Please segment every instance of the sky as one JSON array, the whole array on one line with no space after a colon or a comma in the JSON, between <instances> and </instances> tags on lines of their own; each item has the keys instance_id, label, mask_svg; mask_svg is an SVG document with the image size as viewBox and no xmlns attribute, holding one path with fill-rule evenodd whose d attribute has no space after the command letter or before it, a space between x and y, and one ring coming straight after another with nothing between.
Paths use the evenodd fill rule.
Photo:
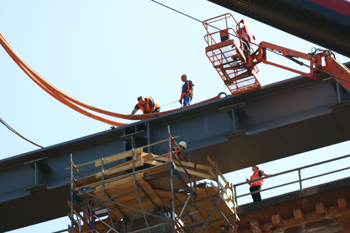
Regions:
<instances>
[{"instance_id":1,"label":"sky","mask_svg":"<svg viewBox=\"0 0 350 233\"><path fill-rule=\"evenodd\" d=\"M138 96L152 96L161 106L179 99L182 83L180 78L183 73L195 84L195 94L192 104L215 96L221 92L230 93L204 53L206 45L204 40L205 30L202 24L148 0L106 0L102 1L82 0L69 1L19 0L6 1L0 0L0 31L21 58L48 81L67 94L87 104L110 111L126 114L130 114ZM110 125L94 120L74 111L53 98L37 86L12 60L2 48L0 48L0 96L1 100L0 117L23 136L44 147L53 145L110 129ZM160 2L200 20L205 20L226 13L232 13L237 21L244 19L254 34L258 43L265 41L306 53L311 52L311 48L319 46L207 1L199 0L160 0ZM283 171L348 154L350 141L260 165L261 169L268 173L276 174ZM0 160L39 149L39 148L22 139L0 124L1 146ZM267 65L261 63L259 77L263 86L297 76L297 74ZM53 221L12 231L13 233L32 232L51 232L65 229L69 223L68 217ZM253 173L250 167L226 175L227 179L234 184L242 182ZM282 178L273 178L266 180L264 187L275 185L282 180L294 179L298 176L294 173ZM300 68L288 60L273 55L269 58L291 67ZM346 163L342 161L319 169L323 171L330 168L337 168ZM181 106L177 103L162 107L162 111L173 109ZM276 191L262 193L263 199L276 195ZM239 204L251 202L251 196L237 200ZM338 60L342 62L350 61L346 57L336 54ZM242 194L247 191L248 186L243 186L237 191ZM338 174L323 180L335 179L345 176ZM134 121L107 118L126 123ZM312 170L302 174L314 174ZM299 187L291 186L290 191ZM311 182L305 186L315 184Z\"/></svg>"}]
</instances>

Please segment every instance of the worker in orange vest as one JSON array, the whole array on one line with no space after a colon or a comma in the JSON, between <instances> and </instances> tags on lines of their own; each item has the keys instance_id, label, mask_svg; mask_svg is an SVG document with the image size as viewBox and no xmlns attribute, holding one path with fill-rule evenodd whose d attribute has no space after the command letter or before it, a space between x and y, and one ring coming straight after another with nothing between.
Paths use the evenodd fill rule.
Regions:
<instances>
[{"instance_id":1,"label":"worker in orange vest","mask_svg":"<svg viewBox=\"0 0 350 233\"><path fill-rule=\"evenodd\" d=\"M269 174L264 173L264 171L260 170L258 165L253 165L255 166L252 166L253 175L250 176L250 180L246 179L247 183L248 181L250 186L250 191L251 193L256 191L260 191L262 186L264 182L264 180L259 179L264 176L272 176ZM254 202L259 202L261 201L261 197L260 192L253 194L251 194Z\"/></svg>"},{"instance_id":2,"label":"worker in orange vest","mask_svg":"<svg viewBox=\"0 0 350 233\"><path fill-rule=\"evenodd\" d=\"M186 76L185 74L181 76L181 80L185 83L184 84L182 87L182 91L179 102L181 103L179 104L183 104L183 107L190 105L191 99L192 101L193 95L194 85L191 80L187 80L187 74Z\"/></svg>"},{"instance_id":3,"label":"worker in orange vest","mask_svg":"<svg viewBox=\"0 0 350 233\"><path fill-rule=\"evenodd\" d=\"M180 161L184 161L185 159L184 152L187 147L187 143L183 141L182 141L178 143L179 148L180 146L180 150L179 151L178 147L174 147L172 149L175 154L179 159ZM169 158L170 158L168 154L166 157ZM176 159L174 155L173 158L174 159Z\"/></svg>"},{"instance_id":4,"label":"worker in orange vest","mask_svg":"<svg viewBox=\"0 0 350 233\"><path fill-rule=\"evenodd\" d=\"M131 114L132 115L134 115L140 108L143 112L143 114L151 113L155 113L160 112L160 108L159 104L154 101L152 97L144 98L141 96L140 95L137 99L138 103L135 105L134 109Z\"/></svg>"}]
</instances>

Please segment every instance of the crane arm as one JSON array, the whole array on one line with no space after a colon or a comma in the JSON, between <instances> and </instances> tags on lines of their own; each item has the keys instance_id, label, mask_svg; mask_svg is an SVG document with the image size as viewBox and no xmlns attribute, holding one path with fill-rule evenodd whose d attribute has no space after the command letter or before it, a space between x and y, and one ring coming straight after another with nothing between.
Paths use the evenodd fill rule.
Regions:
<instances>
[{"instance_id":1,"label":"crane arm","mask_svg":"<svg viewBox=\"0 0 350 233\"><path fill-rule=\"evenodd\" d=\"M318 53L307 54L287 48L270 43L266 42L262 42L259 44L259 48L256 55L247 55L247 60L246 67L252 67L256 65L261 62L267 64L271 65L294 72L311 78L316 80L321 71L325 72L332 76L335 80L349 92L350 92L350 70L345 66L335 59L332 51L328 50L324 50ZM295 58L300 58L309 61L310 72L308 73L304 72L285 66L267 60L267 53L268 49L275 51L301 65L305 64Z\"/></svg>"}]
</instances>

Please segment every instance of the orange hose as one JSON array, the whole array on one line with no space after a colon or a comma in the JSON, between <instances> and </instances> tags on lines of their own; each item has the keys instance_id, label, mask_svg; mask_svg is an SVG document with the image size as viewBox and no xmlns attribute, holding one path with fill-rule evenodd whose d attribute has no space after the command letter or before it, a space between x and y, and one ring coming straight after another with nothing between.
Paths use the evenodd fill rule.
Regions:
<instances>
[{"instance_id":1,"label":"orange hose","mask_svg":"<svg viewBox=\"0 0 350 233\"><path fill-rule=\"evenodd\" d=\"M127 125L124 123L118 122L106 119L88 112L77 106L78 105L85 108L96 112L115 117L124 119L131 120L147 119L156 115L162 115L179 109L171 110L159 113L155 113L136 115L129 115L116 113L91 106L79 101L63 92L46 80L39 74L23 61L6 40L0 32L0 43L5 50L18 66L39 86L45 91L53 97L62 103L80 113L89 117L112 125L118 126ZM220 98L219 94L218 96L195 104L198 104Z\"/></svg>"}]
</instances>

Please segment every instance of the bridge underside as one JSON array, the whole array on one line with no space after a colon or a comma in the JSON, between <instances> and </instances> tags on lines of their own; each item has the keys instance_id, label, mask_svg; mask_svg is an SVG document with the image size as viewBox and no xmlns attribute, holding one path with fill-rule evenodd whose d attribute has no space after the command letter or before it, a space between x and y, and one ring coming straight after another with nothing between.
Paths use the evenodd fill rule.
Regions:
<instances>
[{"instance_id":1,"label":"bridge underside","mask_svg":"<svg viewBox=\"0 0 350 233\"><path fill-rule=\"evenodd\" d=\"M180 140L188 142L188 153L192 162L205 163L207 154L218 163L218 168L225 173L257 164L282 158L303 152L345 141L350 140L350 125L348 121L350 114L349 94L344 94L339 100L338 95L344 92L343 88L337 86L331 79L314 80L303 77L297 77L285 81L266 86L259 90L239 96L229 96L180 110L176 112L141 121L49 147L16 156L0 161L0 200L1 216L0 229L7 231L60 217L66 216L69 209L65 204L69 197L69 171L63 170L69 166L71 153L75 164L80 164L92 161L131 149L131 139L136 147L167 139L167 128L169 124L173 136L181 136ZM146 149L150 152L160 155L166 153L168 149L167 142ZM86 176L99 172L100 168L92 164L81 168L80 171ZM114 162L109 166L115 166Z\"/></svg>"},{"instance_id":2,"label":"bridge underside","mask_svg":"<svg viewBox=\"0 0 350 233\"><path fill-rule=\"evenodd\" d=\"M248 1L244 0L208 0L212 2L242 14L286 32L334 51L340 54L350 57L350 43L347 42L350 35L350 4L344 1L332 1L333 10L321 3L328 1L316 0L263 0L252 0ZM347 11L349 14L342 14Z\"/></svg>"}]
</instances>

